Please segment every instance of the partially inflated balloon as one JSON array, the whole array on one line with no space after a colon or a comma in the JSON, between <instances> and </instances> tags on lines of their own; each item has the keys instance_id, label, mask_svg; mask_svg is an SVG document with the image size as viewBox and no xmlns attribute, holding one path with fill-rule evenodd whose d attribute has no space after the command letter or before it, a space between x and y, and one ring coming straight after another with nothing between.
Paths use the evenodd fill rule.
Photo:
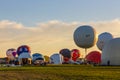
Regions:
<instances>
[{"instance_id":1,"label":"partially inflated balloon","mask_svg":"<svg viewBox=\"0 0 120 80\"><path fill-rule=\"evenodd\" d=\"M95 45L95 44L97 40L96 33L95 29L90 26L86 25L84 25L79 27L75 30L74 35L74 41L77 46L83 48L89 48Z\"/></svg>"},{"instance_id":2,"label":"partially inflated balloon","mask_svg":"<svg viewBox=\"0 0 120 80\"><path fill-rule=\"evenodd\" d=\"M31 54L30 56L31 51L29 46L25 45L21 45L23 46L18 47L17 51L19 62L21 59L29 59L27 58L31 59ZM22 60L25 61L26 61L26 60ZM27 61L28 61L29 60L27 60ZM25 63L26 65L26 62Z\"/></svg>"},{"instance_id":3,"label":"partially inflated balloon","mask_svg":"<svg viewBox=\"0 0 120 80\"><path fill-rule=\"evenodd\" d=\"M91 52L86 56L86 60L94 63L100 63L101 61L101 53L97 51L93 51Z\"/></svg>"},{"instance_id":4,"label":"partially inflated balloon","mask_svg":"<svg viewBox=\"0 0 120 80\"><path fill-rule=\"evenodd\" d=\"M35 53L31 56L33 57L33 61L38 60L44 60L44 56L42 54L38 53Z\"/></svg>"},{"instance_id":5,"label":"partially inflated balloon","mask_svg":"<svg viewBox=\"0 0 120 80\"><path fill-rule=\"evenodd\" d=\"M60 50L59 54L60 53L63 57L64 61L67 62L70 60L71 56L71 51L68 49L67 48Z\"/></svg>"},{"instance_id":6,"label":"partially inflated balloon","mask_svg":"<svg viewBox=\"0 0 120 80\"><path fill-rule=\"evenodd\" d=\"M62 64L63 60L62 56L63 55L56 53L50 56L50 63L55 64Z\"/></svg>"},{"instance_id":7,"label":"partially inflated balloon","mask_svg":"<svg viewBox=\"0 0 120 80\"><path fill-rule=\"evenodd\" d=\"M14 57L15 59L17 52L16 54L16 49L12 48L10 49L8 49L6 53L6 54L8 58L8 59L13 60L14 60Z\"/></svg>"},{"instance_id":8,"label":"partially inflated balloon","mask_svg":"<svg viewBox=\"0 0 120 80\"><path fill-rule=\"evenodd\" d=\"M104 47L102 51L102 65L120 65L120 38L113 38L115 39L111 39Z\"/></svg>"},{"instance_id":9,"label":"partially inflated balloon","mask_svg":"<svg viewBox=\"0 0 120 80\"><path fill-rule=\"evenodd\" d=\"M50 60L49 56L45 55L44 58L45 58L45 62L49 62L49 58Z\"/></svg>"},{"instance_id":10,"label":"partially inflated balloon","mask_svg":"<svg viewBox=\"0 0 120 80\"><path fill-rule=\"evenodd\" d=\"M113 38L112 34L108 33L109 32L105 32L103 33L98 36L97 46L99 50L102 50L104 46L109 40L113 39Z\"/></svg>"},{"instance_id":11,"label":"partially inflated balloon","mask_svg":"<svg viewBox=\"0 0 120 80\"><path fill-rule=\"evenodd\" d=\"M71 52L71 57L73 61L76 61L80 56L80 51L77 49L72 49Z\"/></svg>"}]
</instances>

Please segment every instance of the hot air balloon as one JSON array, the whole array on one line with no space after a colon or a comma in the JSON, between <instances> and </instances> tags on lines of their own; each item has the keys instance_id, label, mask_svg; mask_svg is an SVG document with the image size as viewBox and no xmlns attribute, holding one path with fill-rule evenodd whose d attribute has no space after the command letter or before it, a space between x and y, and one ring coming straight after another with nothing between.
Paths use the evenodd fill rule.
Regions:
<instances>
[{"instance_id":1,"label":"hot air balloon","mask_svg":"<svg viewBox=\"0 0 120 80\"><path fill-rule=\"evenodd\" d=\"M43 55L39 53L34 53L32 56L33 60L32 58L34 64L37 65L37 64L40 65L38 64L43 65L44 63L44 61L45 59Z\"/></svg>"},{"instance_id":2,"label":"hot air balloon","mask_svg":"<svg viewBox=\"0 0 120 80\"><path fill-rule=\"evenodd\" d=\"M109 32L105 32L103 33L98 36L97 46L99 50L102 50L104 46L109 40L113 39L113 38L112 34L108 33Z\"/></svg>"},{"instance_id":3,"label":"hot air balloon","mask_svg":"<svg viewBox=\"0 0 120 80\"><path fill-rule=\"evenodd\" d=\"M24 65L25 64L31 64L31 59L30 52L31 54L30 47L26 45L21 45L23 46L18 47L17 51L19 62L19 63Z\"/></svg>"},{"instance_id":4,"label":"hot air balloon","mask_svg":"<svg viewBox=\"0 0 120 80\"><path fill-rule=\"evenodd\" d=\"M85 54L88 52L86 51L88 47L89 48L95 45L97 40L96 33L95 29L88 25L84 25L79 27L75 30L73 37L74 37L74 41L77 46L85 49Z\"/></svg>"},{"instance_id":5,"label":"hot air balloon","mask_svg":"<svg viewBox=\"0 0 120 80\"><path fill-rule=\"evenodd\" d=\"M101 63L101 53L97 51L93 51L89 53L86 57L86 61L88 61L88 62L97 64Z\"/></svg>"},{"instance_id":6,"label":"hot air balloon","mask_svg":"<svg viewBox=\"0 0 120 80\"><path fill-rule=\"evenodd\" d=\"M100 64L105 65L120 65L120 38L113 38L115 39L111 39L111 40L107 42L102 51L102 57L101 55L102 61L102 63Z\"/></svg>"},{"instance_id":7,"label":"hot air balloon","mask_svg":"<svg viewBox=\"0 0 120 80\"><path fill-rule=\"evenodd\" d=\"M50 57L46 55L43 57L45 58L45 62L48 63L49 63Z\"/></svg>"},{"instance_id":8,"label":"hot air balloon","mask_svg":"<svg viewBox=\"0 0 120 80\"><path fill-rule=\"evenodd\" d=\"M62 64L63 60L63 59L62 55L58 53L54 53L54 54L50 56L50 63L53 64Z\"/></svg>"},{"instance_id":9,"label":"hot air balloon","mask_svg":"<svg viewBox=\"0 0 120 80\"><path fill-rule=\"evenodd\" d=\"M6 54L8 58L8 62L10 63L14 63L14 62L16 55L16 49L12 48L10 49L8 49L6 53Z\"/></svg>"},{"instance_id":10,"label":"hot air balloon","mask_svg":"<svg viewBox=\"0 0 120 80\"><path fill-rule=\"evenodd\" d=\"M59 53L63 56L64 61L62 62L64 63L69 63L69 61L71 57L71 51L69 49L66 48L61 50L60 51Z\"/></svg>"},{"instance_id":11,"label":"hot air balloon","mask_svg":"<svg viewBox=\"0 0 120 80\"><path fill-rule=\"evenodd\" d=\"M77 60L80 56L80 51L77 49L72 49L71 52L71 58L75 63Z\"/></svg>"}]
</instances>

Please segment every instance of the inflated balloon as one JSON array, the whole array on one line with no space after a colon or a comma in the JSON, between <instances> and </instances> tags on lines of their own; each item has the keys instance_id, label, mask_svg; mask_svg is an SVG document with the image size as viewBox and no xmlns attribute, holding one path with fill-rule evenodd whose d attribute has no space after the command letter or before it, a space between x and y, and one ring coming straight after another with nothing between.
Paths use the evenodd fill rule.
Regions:
<instances>
[{"instance_id":1,"label":"inflated balloon","mask_svg":"<svg viewBox=\"0 0 120 80\"><path fill-rule=\"evenodd\" d=\"M105 32L103 33L98 36L97 46L99 50L102 50L104 46L109 40L113 39L113 38L112 34L108 33L109 32Z\"/></svg>"},{"instance_id":2,"label":"inflated balloon","mask_svg":"<svg viewBox=\"0 0 120 80\"><path fill-rule=\"evenodd\" d=\"M26 45L21 45L23 46L18 47L17 52L18 56L22 53L31 53L30 48L30 47Z\"/></svg>"},{"instance_id":3,"label":"inflated balloon","mask_svg":"<svg viewBox=\"0 0 120 80\"><path fill-rule=\"evenodd\" d=\"M61 54L56 53L50 56L50 63L55 64L62 64L63 60L63 58Z\"/></svg>"},{"instance_id":4,"label":"inflated balloon","mask_svg":"<svg viewBox=\"0 0 120 80\"><path fill-rule=\"evenodd\" d=\"M16 54L16 49L12 48L10 49L8 49L6 53L6 54L8 58L8 59L13 60L14 60L14 57L15 59L17 52Z\"/></svg>"},{"instance_id":5,"label":"inflated balloon","mask_svg":"<svg viewBox=\"0 0 120 80\"><path fill-rule=\"evenodd\" d=\"M58 52L64 56L64 57L71 58L71 53L69 49L66 48L59 51L61 52Z\"/></svg>"},{"instance_id":6,"label":"inflated balloon","mask_svg":"<svg viewBox=\"0 0 120 80\"><path fill-rule=\"evenodd\" d=\"M45 58L45 62L49 62L50 57L46 55L43 57Z\"/></svg>"},{"instance_id":7,"label":"inflated balloon","mask_svg":"<svg viewBox=\"0 0 120 80\"><path fill-rule=\"evenodd\" d=\"M33 61L38 60L44 60L44 56L42 54L38 53L35 53L31 56L33 57Z\"/></svg>"},{"instance_id":8,"label":"inflated balloon","mask_svg":"<svg viewBox=\"0 0 120 80\"><path fill-rule=\"evenodd\" d=\"M71 57L73 61L76 61L80 56L80 51L77 49L72 49L71 52Z\"/></svg>"},{"instance_id":9,"label":"inflated balloon","mask_svg":"<svg viewBox=\"0 0 120 80\"><path fill-rule=\"evenodd\" d=\"M100 64L105 65L120 65L120 38L113 38L115 39L111 39L104 47L102 51L102 55L101 60L102 58L102 63Z\"/></svg>"},{"instance_id":10,"label":"inflated balloon","mask_svg":"<svg viewBox=\"0 0 120 80\"><path fill-rule=\"evenodd\" d=\"M85 25L78 27L75 31L73 37L74 35L74 40L75 44L79 47L83 48L87 49L85 48L89 48L93 46L94 46L97 40L96 33L95 29L90 26L86 25Z\"/></svg>"},{"instance_id":11,"label":"inflated balloon","mask_svg":"<svg viewBox=\"0 0 120 80\"><path fill-rule=\"evenodd\" d=\"M64 62L68 62L70 60L71 56L71 51L70 50L65 48L65 49L60 50L60 52L59 53L63 56Z\"/></svg>"},{"instance_id":12,"label":"inflated balloon","mask_svg":"<svg viewBox=\"0 0 120 80\"><path fill-rule=\"evenodd\" d=\"M91 52L86 56L86 60L94 63L100 63L101 61L101 53L97 51L93 51Z\"/></svg>"}]
</instances>

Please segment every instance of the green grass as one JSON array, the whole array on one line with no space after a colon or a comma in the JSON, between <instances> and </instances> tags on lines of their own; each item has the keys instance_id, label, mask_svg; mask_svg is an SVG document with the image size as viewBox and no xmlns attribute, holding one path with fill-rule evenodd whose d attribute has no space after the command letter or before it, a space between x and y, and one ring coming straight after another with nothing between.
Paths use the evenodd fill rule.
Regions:
<instances>
[{"instance_id":1,"label":"green grass","mask_svg":"<svg viewBox=\"0 0 120 80\"><path fill-rule=\"evenodd\" d=\"M49 65L45 66L31 66L27 67L29 66L21 67L0 67L0 80L119 80L120 78L120 66L99 66L83 65Z\"/></svg>"}]
</instances>

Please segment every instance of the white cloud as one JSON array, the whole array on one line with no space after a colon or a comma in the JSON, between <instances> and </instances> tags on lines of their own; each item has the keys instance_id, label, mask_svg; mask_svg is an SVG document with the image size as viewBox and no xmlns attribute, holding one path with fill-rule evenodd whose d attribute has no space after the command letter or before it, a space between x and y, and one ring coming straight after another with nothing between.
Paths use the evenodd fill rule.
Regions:
<instances>
[{"instance_id":1,"label":"white cloud","mask_svg":"<svg viewBox=\"0 0 120 80\"><path fill-rule=\"evenodd\" d=\"M24 27L22 24L11 21L7 20L2 20L4 21L0 21L0 28L14 28L19 29Z\"/></svg>"},{"instance_id":2,"label":"white cloud","mask_svg":"<svg viewBox=\"0 0 120 80\"><path fill-rule=\"evenodd\" d=\"M31 48L33 53L35 52L39 52L47 55L48 53L49 55L56 52L60 52L58 51L63 48L67 48L71 49L74 48L78 48L74 43L73 39L73 35L74 31L78 26L86 24L86 25L90 25L94 27L98 33L99 34L103 32L108 32L112 33L115 37L119 37L120 35L120 20L118 19L117 19L110 21L106 21L90 22L84 23L86 22L75 22L77 21L69 22L64 22L56 20L52 20L47 22L36 23L38 24L32 27L28 27L23 25L23 24L12 21L6 20L0 21L0 40L1 44L0 46L1 50L0 52L2 53L1 56L5 55L6 50L9 48L14 47L16 48L21 45L24 44L30 45Z\"/></svg>"},{"instance_id":3,"label":"white cloud","mask_svg":"<svg viewBox=\"0 0 120 80\"><path fill-rule=\"evenodd\" d=\"M114 35L112 36L119 37L120 36L120 32L119 34L120 28L120 20L118 19L114 19L116 20L108 21L102 21L89 23L95 27L93 28L97 28L96 29L99 34L103 32L110 32L110 33Z\"/></svg>"}]
</instances>

